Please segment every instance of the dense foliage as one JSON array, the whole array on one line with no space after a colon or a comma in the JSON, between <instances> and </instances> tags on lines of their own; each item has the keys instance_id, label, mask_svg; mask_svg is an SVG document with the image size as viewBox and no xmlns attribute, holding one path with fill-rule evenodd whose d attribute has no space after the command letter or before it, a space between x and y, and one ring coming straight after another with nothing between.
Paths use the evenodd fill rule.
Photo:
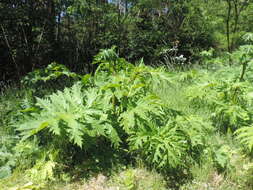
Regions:
<instances>
[{"instance_id":1,"label":"dense foliage","mask_svg":"<svg viewBox=\"0 0 253 190\"><path fill-rule=\"evenodd\" d=\"M172 54L183 55L187 58L186 64L194 63L200 58L198 53L211 47L221 50L226 50L230 53L242 44L241 36L248 32L252 32L252 2L248 0L213 0L205 1L199 0L177 1L167 0L97 0L45 0L41 1L31 0L24 1L10 0L8 1L1 1L0 6L0 49L1 53L0 80L18 79L34 69L45 67L53 61L64 65L74 71L83 72L93 72L96 68L91 63L93 58L100 50L116 45L121 56L132 62L138 60L143 57L146 64L157 64L169 55L176 47L177 51Z\"/></svg>"},{"instance_id":2,"label":"dense foliage","mask_svg":"<svg viewBox=\"0 0 253 190\"><path fill-rule=\"evenodd\" d=\"M229 66L230 60L224 58L222 67L218 64L213 64L213 72L205 69L169 72L161 67L156 68L144 65L143 59L134 65L119 57L115 50L116 46L110 49L102 50L94 57L93 64L97 65L97 69L93 76L89 74L82 76L69 71L66 67L53 63L43 70L37 70L27 75L22 81L22 85L26 90L21 94L22 100L17 98L18 103L8 111L0 111L4 115L8 115L7 120L2 117L1 124L3 128L1 147L0 177L5 178L12 175L12 171L18 170L25 171L27 177L35 183L45 185L47 181L65 178L56 171L69 172L77 172L76 167L89 171L88 175L101 171L110 171L110 165L118 163L133 164L140 159L149 168L154 168L165 176L179 176L178 181L191 177L191 166L209 162L219 172L227 172L234 170L231 160L233 156L230 152L230 148L215 140L215 133L228 134L234 134L236 140L248 146L245 150L250 154L253 146L252 123L252 89L250 85L252 72L251 62L247 62L247 67L242 81L241 72L241 62L236 63L237 57L244 56L244 52L240 53L241 49L233 53L234 67ZM208 58L210 62L215 62L216 58ZM37 88L41 92L36 92L33 88ZM65 85L58 85L64 81ZM177 183L171 186L177 187Z\"/></svg>"},{"instance_id":3,"label":"dense foliage","mask_svg":"<svg viewBox=\"0 0 253 190\"><path fill-rule=\"evenodd\" d=\"M253 65L252 0L186 0L160 0L41 0L11 0L0 3L0 53L0 140L0 189L13 190L81 189L94 190L166 190L210 189L225 190L248 190L253 188L253 86Z\"/></svg>"}]
</instances>

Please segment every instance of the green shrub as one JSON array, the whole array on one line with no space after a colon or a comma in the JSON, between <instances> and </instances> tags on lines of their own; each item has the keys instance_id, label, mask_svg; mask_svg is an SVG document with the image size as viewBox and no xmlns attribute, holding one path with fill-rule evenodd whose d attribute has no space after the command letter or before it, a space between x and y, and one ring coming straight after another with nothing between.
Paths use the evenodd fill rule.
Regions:
<instances>
[{"instance_id":1,"label":"green shrub","mask_svg":"<svg viewBox=\"0 0 253 190\"><path fill-rule=\"evenodd\" d=\"M171 80L166 72L161 68L153 69L155 68L145 66L142 62L135 66L118 57L113 47L112 49L101 51L95 58L95 63L99 63L98 69L94 77L86 76L82 79L82 84L78 83L69 88L57 92L44 98L36 98L36 103L34 107L23 111L22 122L15 124L24 141L34 135L39 137L39 141L43 144L52 144L55 149L59 148L61 152L65 152L64 147L71 145L78 146L84 150L88 150L92 152L92 145L96 145L99 142L111 142L115 150L126 149L133 155L140 155L147 158L147 164L161 170L173 169L188 167L190 162L197 160L198 155L205 149L205 136L210 128L208 123L206 123L200 118L193 116L187 116L175 110L171 109L161 102L160 97L155 94L155 90L158 85L171 85Z\"/></svg>"},{"instance_id":2,"label":"green shrub","mask_svg":"<svg viewBox=\"0 0 253 190\"><path fill-rule=\"evenodd\" d=\"M209 123L204 122L201 118L194 116L179 116L175 117L171 116L167 117L163 122L162 119L166 115L160 115L159 122L152 122L144 121L140 124L140 128L132 133L129 139L130 145L130 149L133 151L137 151L148 164L152 166L161 170L183 168L188 168L191 163L199 159L198 155L200 155L206 147L206 136L212 129Z\"/></svg>"},{"instance_id":3,"label":"green shrub","mask_svg":"<svg viewBox=\"0 0 253 190\"><path fill-rule=\"evenodd\" d=\"M120 141L116 131L112 126L109 120L107 120L108 115L106 114L106 110L103 110L103 105L100 98L100 94L94 89L88 90L83 93L81 90L81 85L77 84L70 88L66 88L63 92L59 91L56 93L51 95L44 99L37 99L36 107L41 110L24 117L27 122L17 126L17 131L18 129L23 137L23 140L29 137L38 133L43 130L47 130L51 133L66 141L66 137L72 142L80 147L87 146L86 142L85 137L95 137L104 136L111 140L116 146Z\"/></svg>"}]
</instances>

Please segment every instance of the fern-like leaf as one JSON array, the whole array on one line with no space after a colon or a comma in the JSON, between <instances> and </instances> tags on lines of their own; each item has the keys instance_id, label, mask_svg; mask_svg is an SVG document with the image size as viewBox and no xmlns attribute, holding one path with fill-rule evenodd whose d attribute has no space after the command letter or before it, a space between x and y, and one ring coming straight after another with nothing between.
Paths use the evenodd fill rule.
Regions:
<instances>
[{"instance_id":1,"label":"fern-like leaf","mask_svg":"<svg viewBox=\"0 0 253 190\"><path fill-rule=\"evenodd\" d=\"M128 109L126 112L122 113L120 117L121 123L125 131L128 131L136 125L136 121L137 117L138 117L144 120L150 120L149 115L150 113L155 115L159 113L159 109L162 104L161 103L159 98L155 96L150 95L142 98L137 101L136 104L132 105L129 105Z\"/></svg>"},{"instance_id":2,"label":"fern-like leaf","mask_svg":"<svg viewBox=\"0 0 253 190\"><path fill-rule=\"evenodd\" d=\"M235 132L238 136L237 135L237 140L238 138L240 142L245 145L250 149L248 150L252 150L253 148L253 126L251 125L252 126L243 127L239 129Z\"/></svg>"},{"instance_id":3,"label":"fern-like leaf","mask_svg":"<svg viewBox=\"0 0 253 190\"><path fill-rule=\"evenodd\" d=\"M21 133L24 139L29 138L30 136L38 134L41 131L48 128L51 133L58 136L65 134L68 136L69 140L80 147L84 146L83 145L83 138L85 134L94 137L100 136L104 136L111 140L114 144L118 144L120 140L117 133L106 119L107 118L106 111L108 110L103 110L102 100L100 98L102 97L97 89L88 90L83 93L81 89L81 85L77 84L70 88L66 88L63 92L59 91L56 93L51 95L47 98L43 99L38 98L36 106L37 106L42 110L38 113L33 113L28 116L25 116L25 122L17 126L17 128Z\"/></svg>"}]
</instances>

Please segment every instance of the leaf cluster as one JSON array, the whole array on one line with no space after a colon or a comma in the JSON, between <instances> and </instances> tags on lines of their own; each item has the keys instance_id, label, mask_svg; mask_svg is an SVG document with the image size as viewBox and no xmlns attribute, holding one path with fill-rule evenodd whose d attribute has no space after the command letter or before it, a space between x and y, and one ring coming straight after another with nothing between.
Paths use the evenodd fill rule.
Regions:
<instances>
[{"instance_id":1,"label":"leaf cluster","mask_svg":"<svg viewBox=\"0 0 253 190\"><path fill-rule=\"evenodd\" d=\"M198 155L205 149L205 137L209 129L209 125L200 118L193 115L189 116L183 114L166 106L155 92L158 86L171 85L172 81L168 73L162 68L154 68L145 66L141 60L136 66L117 56L114 46L112 49L101 51L95 58L94 64L99 64L97 71L93 77L89 75L84 76L81 82L45 97L36 99L35 109L31 109L27 112L23 111L22 121L15 126L24 140L30 139L33 136L37 136L41 142L47 142L59 148L64 152L64 144L69 144L73 146L77 146L87 151L92 151L92 147L100 142L110 142L116 150L125 149L132 156L138 156L146 158L147 164L151 166L164 171L173 168L182 168L189 167L190 163L197 159Z\"/></svg>"}]
</instances>

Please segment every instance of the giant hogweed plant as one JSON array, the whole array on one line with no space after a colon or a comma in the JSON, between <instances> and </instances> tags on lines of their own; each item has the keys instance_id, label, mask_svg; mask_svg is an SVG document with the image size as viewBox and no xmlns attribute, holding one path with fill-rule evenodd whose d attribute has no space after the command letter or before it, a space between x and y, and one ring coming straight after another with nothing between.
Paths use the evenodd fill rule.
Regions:
<instances>
[{"instance_id":1,"label":"giant hogweed plant","mask_svg":"<svg viewBox=\"0 0 253 190\"><path fill-rule=\"evenodd\" d=\"M18 125L18 129L21 133L24 139L36 134L43 130L47 130L51 133L57 136L61 137L68 136L69 141L81 147L84 145L85 137L86 135L92 137L104 136L108 138L116 145L119 143L119 139L115 130L111 125L109 120L107 118L107 107L101 103L100 94L94 89L90 89L86 91L82 92L80 84L76 84L70 88L65 88L64 92L59 91L43 99L37 98L37 102L35 106L41 110L37 113L38 112L31 113L23 118L26 122Z\"/></svg>"},{"instance_id":2,"label":"giant hogweed plant","mask_svg":"<svg viewBox=\"0 0 253 190\"><path fill-rule=\"evenodd\" d=\"M236 136L237 134L237 138L244 146L245 144L247 148L251 153L253 150L253 126L251 121L248 125L242 125L240 129L238 129L235 133ZM246 94L246 96L250 101L249 100L248 104L250 108L251 113L253 113L252 105L253 101L252 102L253 98L252 90L251 92Z\"/></svg>"},{"instance_id":3,"label":"giant hogweed plant","mask_svg":"<svg viewBox=\"0 0 253 190\"><path fill-rule=\"evenodd\" d=\"M139 112L144 116L146 111L151 112L154 107L159 106L157 97L153 96L148 90L151 81L159 82L159 77L163 80L168 80L166 74L160 70L147 67L143 64L135 67L121 58L119 58L113 49L101 51L95 58L94 64L100 63L92 83L87 86L87 78L91 76L86 75L82 80L85 84L85 91L80 84L75 84L72 88L67 88L63 91L59 91L45 98L38 98L35 105L36 109L29 109L28 114L24 115L25 122L18 124L17 128L21 133L24 139L28 138L41 132L46 130L57 136L68 136L68 140L81 147L83 146L83 139L85 135L92 136L97 136L102 135L106 137L108 133L117 135L111 123L118 119L123 121L130 120L127 114L123 115L123 112L129 111L129 115L133 116ZM115 136L111 139L114 144L118 144L120 140ZM139 109L129 110L133 107L139 107ZM114 118L110 118L111 115L117 116ZM119 62L123 67L118 67Z\"/></svg>"},{"instance_id":4,"label":"giant hogweed plant","mask_svg":"<svg viewBox=\"0 0 253 190\"><path fill-rule=\"evenodd\" d=\"M214 77L210 76L205 77L200 75L195 78L195 82L186 88L186 95L188 99L192 104L193 107L197 108L201 108L205 107L211 111L210 119L213 121L214 126L216 126L218 130L225 132L232 131L238 137L236 137L242 144L246 145L251 152L253 148L253 138L252 115L253 112L252 107L252 92L253 90L250 83L251 79L246 76L244 81L238 80L238 71L233 71L231 68L228 73L224 75L224 73L229 71L220 70L213 74ZM249 66L248 73L252 74ZM220 75L223 77L218 77Z\"/></svg>"},{"instance_id":5,"label":"giant hogweed plant","mask_svg":"<svg viewBox=\"0 0 253 190\"><path fill-rule=\"evenodd\" d=\"M69 87L73 85L76 81L80 80L81 76L80 75L70 71L66 66L53 62L43 69L37 69L27 74L21 81L21 83L22 87L26 88L26 92L30 93L30 96L37 96L42 97L46 94L50 94L51 93L56 92L56 90L62 90L66 87Z\"/></svg>"},{"instance_id":6,"label":"giant hogweed plant","mask_svg":"<svg viewBox=\"0 0 253 190\"><path fill-rule=\"evenodd\" d=\"M249 100L246 95L251 89L247 81L240 82L234 81L233 78L229 78L221 80L217 79L212 79L210 76L209 81L199 81L187 88L186 95L191 103L196 107L205 107L212 111L211 118L215 126L221 131L226 132L229 130L234 131L244 125L248 124L251 120L252 115L249 106L248 102Z\"/></svg>"},{"instance_id":7,"label":"giant hogweed plant","mask_svg":"<svg viewBox=\"0 0 253 190\"><path fill-rule=\"evenodd\" d=\"M114 148L126 147L130 147L128 151L134 155L139 154L147 158L148 163L157 168L174 168L184 164L183 160L188 156L189 160L195 151L202 151L205 143L204 140L206 128L204 124L194 125L200 121L192 117L181 116L177 117L180 113L165 106L160 99L154 92L157 85L169 85L172 81L166 72L161 68L154 68L145 66L142 61L135 66L120 58L115 52L115 48L111 49L101 51L95 58L94 64L99 64L98 68L93 77L87 75L82 78L82 82L43 98L37 98L35 105L36 109L32 109L28 112L24 112L23 122L17 125L17 129L25 141L35 135L42 139L45 135L50 143L69 143L84 149L92 150L91 143L96 144L98 140L105 140L110 141ZM174 114L164 114L165 111Z\"/></svg>"},{"instance_id":8,"label":"giant hogweed plant","mask_svg":"<svg viewBox=\"0 0 253 190\"><path fill-rule=\"evenodd\" d=\"M162 171L165 171L169 169L186 168L193 162L199 160L199 156L202 151L206 149L206 135L212 131L211 125L205 122L200 118L196 116L192 115L187 116L185 115L179 115L175 117L171 115L171 117L166 118L167 113L162 113L157 119L159 119L159 126L154 118L153 119L144 121L139 124L139 128L132 132L128 140L130 145L130 150L138 152L143 159L150 165Z\"/></svg>"},{"instance_id":9,"label":"giant hogweed plant","mask_svg":"<svg viewBox=\"0 0 253 190\"><path fill-rule=\"evenodd\" d=\"M240 81L244 81L245 79L246 72L249 66L252 65L253 61L253 34L251 33L246 33L243 37L243 39L246 43L246 45L243 45L238 48L239 49L234 52L233 52L231 56L235 62L236 63L238 63L242 65L241 73L239 79Z\"/></svg>"},{"instance_id":10,"label":"giant hogweed plant","mask_svg":"<svg viewBox=\"0 0 253 190\"><path fill-rule=\"evenodd\" d=\"M234 59L242 65L242 68L240 76L240 81L244 81L248 79L251 83L252 81L252 74L253 54L253 35L252 33L248 33L243 36L244 41L248 43L247 45L240 46L240 47L237 51L233 53ZM252 120L251 122L244 124L241 125L241 129L240 127L235 133L237 135L237 139L243 144L252 152L253 148L253 129ZM251 114L253 113L252 106L252 87L249 92L244 95L249 101L247 101L247 104L249 108ZM247 86L251 86L250 82Z\"/></svg>"},{"instance_id":11,"label":"giant hogweed plant","mask_svg":"<svg viewBox=\"0 0 253 190\"><path fill-rule=\"evenodd\" d=\"M71 71L63 65L54 62L50 64L44 69L40 69L34 70L34 71L27 74L21 81L23 85L31 85L29 86L35 85L40 82L45 82L52 81L58 79L63 76L70 78L76 79L81 76Z\"/></svg>"},{"instance_id":12,"label":"giant hogweed plant","mask_svg":"<svg viewBox=\"0 0 253 190\"><path fill-rule=\"evenodd\" d=\"M247 125L250 122L251 118L251 113L247 104L248 101L245 95L249 89L247 83L245 82L240 82L222 81L217 85L215 89L216 91L216 98L213 102L214 112L212 116L213 121L216 122L216 126L221 126L225 132L229 130L234 131L239 128L243 125Z\"/></svg>"}]
</instances>

